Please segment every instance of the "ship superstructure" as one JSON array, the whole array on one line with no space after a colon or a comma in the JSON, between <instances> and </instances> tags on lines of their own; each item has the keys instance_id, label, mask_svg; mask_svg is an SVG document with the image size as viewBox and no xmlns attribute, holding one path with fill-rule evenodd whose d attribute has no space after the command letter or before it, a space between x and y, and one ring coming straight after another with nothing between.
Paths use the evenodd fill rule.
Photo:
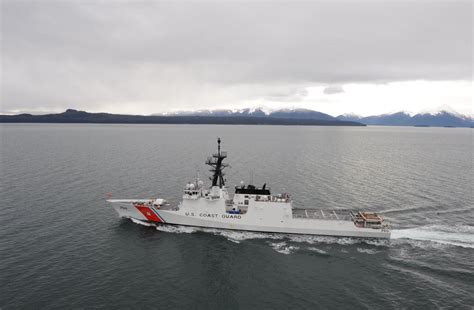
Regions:
<instances>
[{"instance_id":1,"label":"ship superstructure","mask_svg":"<svg viewBox=\"0 0 474 310\"><path fill-rule=\"evenodd\" d=\"M221 139L218 137L218 151L206 160L206 164L211 167L211 186L205 189L203 181L197 176L194 181L186 184L183 191L182 202L176 206L171 206L163 199L112 199L108 200L121 217L129 218L161 224L182 225L200 227L250 231L283 233L358 237L377 238L390 238L390 232L389 227L381 216L372 212L341 210L295 209L292 205L292 200L289 194L285 193L273 195L266 185L259 187L241 182L235 189L233 196L229 195L223 170L228 166L224 161L227 157L227 153L221 150Z\"/></svg>"}]
</instances>

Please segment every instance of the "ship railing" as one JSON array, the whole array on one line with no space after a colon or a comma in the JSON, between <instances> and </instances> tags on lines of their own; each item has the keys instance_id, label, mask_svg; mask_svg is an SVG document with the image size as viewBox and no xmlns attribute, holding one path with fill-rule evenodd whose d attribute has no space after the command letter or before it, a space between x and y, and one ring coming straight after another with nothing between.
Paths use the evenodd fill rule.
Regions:
<instances>
[{"instance_id":1,"label":"ship railing","mask_svg":"<svg viewBox=\"0 0 474 310\"><path fill-rule=\"evenodd\" d=\"M304 219L316 219L333 220L337 220L344 221L351 220L351 216L349 212L344 212L343 214L341 210L332 210L312 209L293 209L293 218Z\"/></svg>"},{"instance_id":2,"label":"ship railing","mask_svg":"<svg viewBox=\"0 0 474 310\"><path fill-rule=\"evenodd\" d=\"M198 189L184 189L184 193L190 195L198 195L200 192L200 190Z\"/></svg>"},{"instance_id":3,"label":"ship railing","mask_svg":"<svg viewBox=\"0 0 474 310\"><path fill-rule=\"evenodd\" d=\"M220 200L218 199L222 198L218 195L210 195L206 196L206 199L210 201Z\"/></svg>"}]
</instances>

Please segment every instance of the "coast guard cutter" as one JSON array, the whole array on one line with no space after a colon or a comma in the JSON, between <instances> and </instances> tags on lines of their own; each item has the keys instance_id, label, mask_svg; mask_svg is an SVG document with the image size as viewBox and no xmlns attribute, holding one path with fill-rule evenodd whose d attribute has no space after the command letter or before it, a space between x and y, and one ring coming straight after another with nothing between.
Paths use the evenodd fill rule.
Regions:
<instances>
[{"instance_id":1,"label":"coast guard cutter","mask_svg":"<svg viewBox=\"0 0 474 310\"><path fill-rule=\"evenodd\" d=\"M222 162L227 158L227 153L221 150L221 141L219 137L217 152L206 160L206 164L211 167L212 177L212 183L210 187L205 187L203 182L197 176L194 182L186 184L183 191L182 202L177 206L171 206L163 199L107 199L121 217L129 218L153 223L235 230L297 234L321 235L355 237L372 238L390 238L389 226L380 215L372 212L307 209L301 209L293 208L291 197L287 194L272 194L267 186L257 187L251 184L247 185L242 183L235 187L235 193L231 197L225 184L223 169L229 165Z\"/></svg>"}]
</instances>

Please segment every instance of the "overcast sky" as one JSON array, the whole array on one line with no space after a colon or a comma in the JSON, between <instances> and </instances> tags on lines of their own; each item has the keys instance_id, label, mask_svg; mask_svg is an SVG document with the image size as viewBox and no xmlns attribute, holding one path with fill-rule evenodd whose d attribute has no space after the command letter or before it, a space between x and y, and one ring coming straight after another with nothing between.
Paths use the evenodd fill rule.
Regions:
<instances>
[{"instance_id":1,"label":"overcast sky","mask_svg":"<svg viewBox=\"0 0 474 310\"><path fill-rule=\"evenodd\" d=\"M429 111L445 105L464 114L473 114L473 65L473 12L472 1L311 1L219 2L183 1L164 2L152 1L19 1L1 0L1 92L0 113L33 112L60 112L68 108L119 113L146 114L180 110L261 107L269 109L288 107L308 108L335 115L346 113L369 115L403 110L411 112Z\"/></svg>"}]
</instances>

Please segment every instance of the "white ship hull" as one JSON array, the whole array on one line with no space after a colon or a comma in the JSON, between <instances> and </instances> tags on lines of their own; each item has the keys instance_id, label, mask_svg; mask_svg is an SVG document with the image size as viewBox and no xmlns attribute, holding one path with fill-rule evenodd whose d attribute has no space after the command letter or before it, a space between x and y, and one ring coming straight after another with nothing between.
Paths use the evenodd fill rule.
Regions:
<instances>
[{"instance_id":1,"label":"white ship hull","mask_svg":"<svg viewBox=\"0 0 474 310\"><path fill-rule=\"evenodd\" d=\"M120 217L129 218L160 224L166 224L223 229L248 231L282 233L349 237L372 238L390 238L390 232L386 229L380 229L357 227L352 220L337 219L333 214L326 211L328 219L318 219L314 217L312 212L322 212L319 210L306 210L306 216L295 218L290 207L285 209L282 202L282 209L274 206L265 206L263 202L253 206L244 214L229 214L226 210L224 200L219 199L215 201L197 200L190 205L181 205L178 210L159 208L153 204L154 200L135 200L121 199L119 200L109 200ZM136 207L137 202L143 203Z\"/></svg>"}]
</instances>

